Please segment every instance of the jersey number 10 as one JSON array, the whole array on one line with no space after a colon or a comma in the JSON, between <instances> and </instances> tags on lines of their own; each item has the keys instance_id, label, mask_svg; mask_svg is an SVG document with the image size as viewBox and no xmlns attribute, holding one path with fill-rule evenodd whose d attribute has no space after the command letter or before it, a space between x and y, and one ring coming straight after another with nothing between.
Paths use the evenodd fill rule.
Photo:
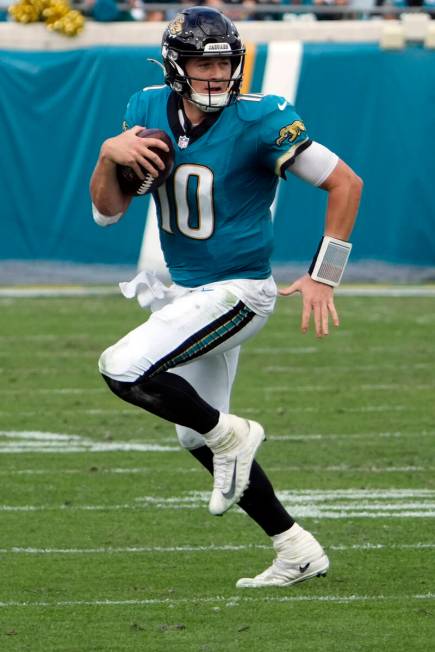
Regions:
<instances>
[{"instance_id":1,"label":"jersey number 10","mask_svg":"<svg viewBox=\"0 0 435 652\"><path fill-rule=\"evenodd\" d=\"M171 213L167 189L167 183L173 183L174 206L175 210L176 228L184 235L190 238L204 240L210 238L214 231L213 178L213 173L211 169L205 166L190 164L182 164L176 170L171 179L158 188L158 193L161 212L161 228L168 233L174 233L170 218ZM192 176L196 178L197 184L194 199L196 206L189 205L188 186ZM192 217L196 212L197 216L196 225L191 227Z\"/></svg>"}]
</instances>

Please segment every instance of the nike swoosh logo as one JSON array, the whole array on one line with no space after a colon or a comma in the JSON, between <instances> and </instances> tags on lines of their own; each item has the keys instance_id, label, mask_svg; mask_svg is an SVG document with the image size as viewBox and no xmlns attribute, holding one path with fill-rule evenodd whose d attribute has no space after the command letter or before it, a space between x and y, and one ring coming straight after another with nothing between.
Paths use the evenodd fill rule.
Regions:
<instances>
[{"instance_id":1,"label":"nike swoosh logo","mask_svg":"<svg viewBox=\"0 0 435 652\"><path fill-rule=\"evenodd\" d=\"M230 486L228 492L221 492L225 499L232 499L235 493L236 477L237 471L237 458L235 458L233 473Z\"/></svg>"},{"instance_id":2,"label":"nike swoosh logo","mask_svg":"<svg viewBox=\"0 0 435 652\"><path fill-rule=\"evenodd\" d=\"M278 106L279 110L283 111L286 107L288 104L287 100L286 102L285 100L282 104L278 104Z\"/></svg>"},{"instance_id":3,"label":"nike swoosh logo","mask_svg":"<svg viewBox=\"0 0 435 652\"><path fill-rule=\"evenodd\" d=\"M303 573L307 570L310 565L309 561L306 565L302 566L300 564L299 569L299 570L302 574Z\"/></svg>"}]
</instances>

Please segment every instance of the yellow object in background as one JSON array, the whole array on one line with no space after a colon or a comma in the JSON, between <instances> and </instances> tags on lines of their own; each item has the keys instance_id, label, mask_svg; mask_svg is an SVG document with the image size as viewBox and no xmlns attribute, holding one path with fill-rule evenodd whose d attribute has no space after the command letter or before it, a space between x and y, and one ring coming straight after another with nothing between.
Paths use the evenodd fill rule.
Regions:
<instances>
[{"instance_id":1,"label":"yellow object in background","mask_svg":"<svg viewBox=\"0 0 435 652\"><path fill-rule=\"evenodd\" d=\"M67 36L75 36L83 30L85 22L84 16L78 10L72 10L68 0L20 0L9 8L9 12L13 19L24 24L33 22L44 21L47 27L51 31L55 31Z\"/></svg>"}]
</instances>

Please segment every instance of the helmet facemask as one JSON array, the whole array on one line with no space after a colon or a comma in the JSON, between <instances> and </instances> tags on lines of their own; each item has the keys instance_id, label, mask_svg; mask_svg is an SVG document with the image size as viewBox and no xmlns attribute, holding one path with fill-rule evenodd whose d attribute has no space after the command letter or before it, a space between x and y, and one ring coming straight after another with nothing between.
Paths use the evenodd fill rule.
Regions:
<instances>
[{"instance_id":1,"label":"helmet facemask","mask_svg":"<svg viewBox=\"0 0 435 652\"><path fill-rule=\"evenodd\" d=\"M231 63L231 76L224 78L204 79L203 77L199 77L187 74L186 67L188 59L187 57L184 62L180 61L178 68L184 72L177 74L178 77L184 76L185 82L183 85L186 90L183 96L190 102L205 112L215 112L227 106L235 100L239 92L242 79L242 63L240 55L231 56L231 52L227 57L221 56L212 58L218 58L229 59ZM194 89L194 82L199 82L207 87L200 92ZM216 85L221 86L225 84L225 89L219 92L214 89ZM201 59L204 57L197 57Z\"/></svg>"},{"instance_id":2,"label":"helmet facemask","mask_svg":"<svg viewBox=\"0 0 435 652\"><path fill-rule=\"evenodd\" d=\"M162 46L162 54L165 71L165 81L175 92L205 112L215 112L232 103L240 92L244 62L245 50L238 36L237 30L231 21L218 11L210 8L194 7L181 12L170 24L163 37ZM199 77L189 76L186 71L186 63L190 58L220 58L229 59L231 63L231 76L227 79L217 79L209 80ZM199 92L193 89L192 84L195 80L206 84L208 89L204 92ZM221 92L212 91L213 84L227 82L227 88Z\"/></svg>"}]
</instances>

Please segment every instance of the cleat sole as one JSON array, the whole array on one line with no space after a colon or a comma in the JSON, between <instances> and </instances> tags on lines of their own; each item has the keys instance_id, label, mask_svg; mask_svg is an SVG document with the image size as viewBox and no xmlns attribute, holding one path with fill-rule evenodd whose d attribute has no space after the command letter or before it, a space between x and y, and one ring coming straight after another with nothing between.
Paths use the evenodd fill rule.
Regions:
<instances>
[{"instance_id":1,"label":"cleat sole","mask_svg":"<svg viewBox=\"0 0 435 652\"><path fill-rule=\"evenodd\" d=\"M236 588L284 588L312 579L319 577L326 577L329 567L329 561L326 557L326 562L320 569L318 568L310 573L307 573L298 577L282 583L264 583L260 580L259 582L255 582L254 578L243 578L236 584ZM245 584L238 584L243 580L248 582Z\"/></svg>"}]
</instances>

